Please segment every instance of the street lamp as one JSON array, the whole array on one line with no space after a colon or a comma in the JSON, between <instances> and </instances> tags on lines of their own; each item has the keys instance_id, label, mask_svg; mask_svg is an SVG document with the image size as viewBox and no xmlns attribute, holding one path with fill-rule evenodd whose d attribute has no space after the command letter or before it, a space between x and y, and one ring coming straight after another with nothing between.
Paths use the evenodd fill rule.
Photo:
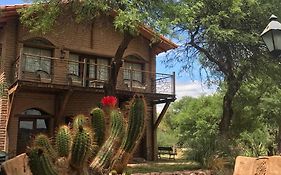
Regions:
<instances>
[{"instance_id":1,"label":"street lamp","mask_svg":"<svg viewBox=\"0 0 281 175\"><path fill-rule=\"evenodd\" d=\"M273 14L270 18L270 22L261 34L261 36L263 39L267 47L271 53L272 55L277 56L281 55L281 22L280 24L277 20L277 17L274 15Z\"/></svg>"}]
</instances>

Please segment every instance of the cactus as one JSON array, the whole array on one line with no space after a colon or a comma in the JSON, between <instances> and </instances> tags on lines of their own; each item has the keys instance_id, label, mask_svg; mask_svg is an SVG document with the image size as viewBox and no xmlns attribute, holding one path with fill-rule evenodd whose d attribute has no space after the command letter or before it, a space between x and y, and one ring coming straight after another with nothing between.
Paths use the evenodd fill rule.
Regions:
<instances>
[{"instance_id":1,"label":"cactus","mask_svg":"<svg viewBox=\"0 0 281 175\"><path fill-rule=\"evenodd\" d=\"M33 143L35 147L40 147L44 149L48 154L50 158L54 160L55 158L56 160L57 156L56 152L53 148L48 137L49 136L47 136L43 134L40 134L35 137L37 138L35 138Z\"/></svg>"},{"instance_id":2,"label":"cactus","mask_svg":"<svg viewBox=\"0 0 281 175\"><path fill-rule=\"evenodd\" d=\"M28 151L29 163L33 175L58 175L56 174L65 175L89 175L96 174L94 175L108 174L115 167L118 173L123 170L141 137L145 127L145 123L146 105L143 97L135 96L131 102L128 123L127 127L123 114L115 106L118 100L114 97L111 97L103 101L105 109L110 118L110 126L107 139L104 139L105 128L105 123L104 112L99 108L94 108L90 113L91 118L89 120L82 114L76 116L73 121L73 125L72 129L68 126L64 125L57 130L55 138L55 147L53 148L50 141L46 135L40 134L34 139L33 147Z\"/></svg>"},{"instance_id":3,"label":"cactus","mask_svg":"<svg viewBox=\"0 0 281 175\"><path fill-rule=\"evenodd\" d=\"M94 108L91 112L90 114L92 118L91 120L91 124L96 137L96 141L98 146L101 146L104 141L104 136L105 132L104 134L105 127L104 112L103 113L102 109L98 108Z\"/></svg>"},{"instance_id":4,"label":"cactus","mask_svg":"<svg viewBox=\"0 0 281 175\"><path fill-rule=\"evenodd\" d=\"M79 126L83 126L87 125L87 118L82 114L80 114L76 116L73 120L73 128L75 129L79 129Z\"/></svg>"},{"instance_id":5,"label":"cactus","mask_svg":"<svg viewBox=\"0 0 281 175\"><path fill-rule=\"evenodd\" d=\"M135 96L131 102L129 114L128 119L128 124L127 135L123 142L119 152L120 153L116 155L115 162L112 164L113 168L111 168L115 170L119 173L123 173L122 172L126 166L135 148L142 136L145 128L146 112L146 104L144 98L141 96Z\"/></svg>"},{"instance_id":6,"label":"cactus","mask_svg":"<svg viewBox=\"0 0 281 175\"><path fill-rule=\"evenodd\" d=\"M83 166L87 161L87 159L90 155L91 148L92 142L92 135L91 131L88 130L90 129L82 128L84 127L80 125L78 130L75 134L71 151L70 165L75 168L78 169L84 168L83 167Z\"/></svg>"},{"instance_id":7,"label":"cactus","mask_svg":"<svg viewBox=\"0 0 281 175\"><path fill-rule=\"evenodd\" d=\"M124 144L122 145L122 149L127 152L131 152L134 148L137 141L139 141L140 138L144 130L146 113L146 108L145 110L146 105L144 100L142 96L138 97L139 96L135 96L133 100L130 108L128 126L129 126L128 131L127 137L124 141Z\"/></svg>"},{"instance_id":8,"label":"cactus","mask_svg":"<svg viewBox=\"0 0 281 175\"><path fill-rule=\"evenodd\" d=\"M29 159L30 168L32 169L32 173L36 175L38 174L43 175L58 175L58 174L54 168L54 166L53 164L47 155L47 154L44 153L44 149L43 149L39 147L35 147L28 153Z\"/></svg>"},{"instance_id":9,"label":"cactus","mask_svg":"<svg viewBox=\"0 0 281 175\"><path fill-rule=\"evenodd\" d=\"M58 156L63 157L67 157L69 154L71 143L71 132L68 126L64 125L58 129L56 136L56 147L58 154Z\"/></svg>"},{"instance_id":10,"label":"cactus","mask_svg":"<svg viewBox=\"0 0 281 175\"><path fill-rule=\"evenodd\" d=\"M90 166L93 170L95 172L102 173L103 171L101 170L105 169L108 169L110 165L109 165L112 160L113 157L117 152L121 144L121 141L125 133L124 124L124 119L122 114L117 110L113 110L110 115L112 123L111 126L111 130L109 138L107 140L101 148L92 162Z\"/></svg>"}]
</instances>

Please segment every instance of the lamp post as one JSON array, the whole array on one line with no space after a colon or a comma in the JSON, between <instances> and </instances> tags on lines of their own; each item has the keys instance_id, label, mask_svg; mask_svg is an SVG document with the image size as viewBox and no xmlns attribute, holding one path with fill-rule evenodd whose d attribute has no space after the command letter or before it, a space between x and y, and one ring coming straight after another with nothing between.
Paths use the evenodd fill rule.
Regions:
<instances>
[{"instance_id":1,"label":"lamp post","mask_svg":"<svg viewBox=\"0 0 281 175\"><path fill-rule=\"evenodd\" d=\"M270 18L270 22L261 34L261 36L263 39L267 47L272 55L276 56L276 57L281 55L281 23L277 21L277 17L274 15L273 14Z\"/></svg>"},{"instance_id":2,"label":"lamp post","mask_svg":"<svg viewBox=\"0 0 281 175\"><path fill-rule=\"evenodd\" d=\"M281 57L281 23L277 21L277 17L275 15L271 15L269 24L267 26L261 34L260 36L262 37L265 43L271 54L275 57ZM281 122L279 122L278 139L278 150L280 154L281 152Z\"/></svg>"}]
</instances>

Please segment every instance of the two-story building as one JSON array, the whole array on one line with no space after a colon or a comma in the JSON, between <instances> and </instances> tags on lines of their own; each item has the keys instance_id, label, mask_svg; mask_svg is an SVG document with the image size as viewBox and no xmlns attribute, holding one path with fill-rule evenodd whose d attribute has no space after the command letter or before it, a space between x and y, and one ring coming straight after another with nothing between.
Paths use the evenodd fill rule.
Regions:
<instances>
[{"instance_id":1,"label":"two-story building","mask_svg":"<svg viewBox=\"0 0 281 175\"><path fill-rule=\"evenodd\" d=\"M12 5L10 6L0 6L1 11L0 16L0 133L0 149L12 153L18 154L24 152L32 136L39 132L47 133L52 136L57 125L68 123L74 115L82 113L87 115L93 107L97 106L104 94L103 84L109 80L110 63L122 39L122 34L114 30L112 17L98 17L93 24L78 24L61 18L49 33L43 35L31 33L23 27L19 20L17 9L22 8L28 5ZM127 101L136 93L143 93L147 100L148 108L148 116L146 133L140 144L135 156L142 157L149 160L155 159L157 150L156 137L156 129L170 103L175 100L175 74L156 74L156 55L160 53L177 47L174 43L161 36L158 43L150 44L155 34L152 30L146 27L142 27L139 35L131 41L124 55L125 61L118 75L117 94L120 108L125 106ZM165 106L159 117L156 113L156 104L164 103Z\"/></svg>"}]
</instances>

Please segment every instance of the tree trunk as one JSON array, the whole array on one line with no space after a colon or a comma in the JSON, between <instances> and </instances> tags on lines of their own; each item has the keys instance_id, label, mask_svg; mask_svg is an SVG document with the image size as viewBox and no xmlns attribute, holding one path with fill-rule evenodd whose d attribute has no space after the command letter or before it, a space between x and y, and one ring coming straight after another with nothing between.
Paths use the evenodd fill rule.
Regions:
<instances>
[{"instance_id":1,"label":"tree trunk","mask_svg":"<svg viewBox=\"0 0 281 175\"><path fill-rule=\"evenodd\" d=\"M117 79L119 71L123 63L123 57L124 53L133 37L129 32L125 32L123 38L123 39L118 48L115 54L114 58L111 63L110 68L110 75L108 83L105 83L104 87L106 96L109 95L115 96L116 95L116 91Z\"/></svg>"},{"instance_id":2,"label":"tree trunk","mask_svg":"<svg viewBox=\"0 0 281 175\"><path fill-rule=\"evenodd\" d=\"M220 135L227 136L229 133L231 122L233 115L233 100L238 91L240 87L241 82L240 82L232 77L232 78L227 80L227 90L224 96L223 103L223 115L219 124L219 131Z\"/></svg>"}]
</instances>

